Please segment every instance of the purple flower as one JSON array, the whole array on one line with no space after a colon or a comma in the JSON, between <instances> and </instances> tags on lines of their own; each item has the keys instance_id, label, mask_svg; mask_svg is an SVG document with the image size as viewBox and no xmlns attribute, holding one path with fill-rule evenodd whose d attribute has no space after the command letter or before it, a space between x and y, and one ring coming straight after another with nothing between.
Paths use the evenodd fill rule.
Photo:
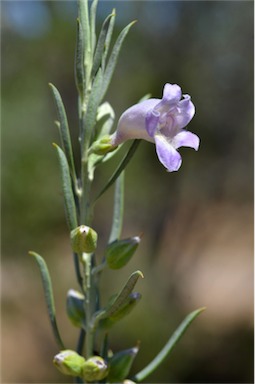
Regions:
<instances>
[{"instance_id":1,"label":"purple flower","mask_svg":"<svg viewBox=\"0 0 255 384\"><path fill-rule=\"evenodd\" d=\"M198 150L199 144L199 140L198 136L184 129L194 116L195 112L195 108L189 95L184 95L182 100L181 88L177 85L167 83L164 87L162 100L154 98L143 101L129 108L121 115L116 132L112 136L112 144L117 145L129 139L143 139L147 141L155 143L158 157L161 163L166 167L169 172L176 171L180 168L182 160L181 156L177 149L183 146L192 148Z\"/></svg>"}]
</instances>

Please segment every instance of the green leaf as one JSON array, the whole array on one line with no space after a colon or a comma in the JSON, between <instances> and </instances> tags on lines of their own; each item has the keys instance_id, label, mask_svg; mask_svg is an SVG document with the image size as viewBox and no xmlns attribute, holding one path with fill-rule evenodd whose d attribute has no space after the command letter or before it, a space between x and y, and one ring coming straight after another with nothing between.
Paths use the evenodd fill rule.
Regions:
<instances>
[{"instance_id":1,"label":"green leaf","mask_svg":"<svg viewBox=\"0 0 255 384\"><path fill-rule=\"evenodd\" d=\"M107 57L109 50L110 45L113 31L115 23L116 16L116 12L115 9L113 9L111 14L112 16L110 20L109 29L108 27L107 35L105 41L105 47L102 59L102 66L104 72Z\"/></svg>"},{"instance_id":2,"label":"green leaf","mask_svg":"<svg viewBox=\"0 0 255 384\"><path fill-rule=\"evenodd\" d=\"M90 28L89 17L88 4L88 0L78 0L78 17L80 21L83 33L83 48L84 54L83 52L85 70L86 80L86 85L89 83L90 79L90 75L92 64L91 38Z\"/></svg>"},{"instance_id":3,"label":"green leaf","mask_svg":"<svg viewBox=\"0 0 255 384\"><path fill-rule=\"evenodd\" d=\"M111 243L109 243L106 249L105 256L108 267L112 269L119 269L125 266L131 259L135 253L141 240L139 236L129 238L125 239L118 239L114 241Z\"/></svg>"},{"instance_id":4,"label":"green leaf","mask_svg":"<svg viewBox=\"0 0 255 384\"><path fill-rule=\"evenodd\" d=\"M120 307L120 309L111 316L103 319L99 322L99 328L102 329L106 330L112 327L115 323L119 321L130 313L136 305L139 302L141 298L141 294L137 292L132 292L129 296L124 305Z\"/></svg>"},{"instance_id":5,"label":"green leaf","mask_svg":"<svg viewBox=\"0 0 255 384\"><path fill-rule=\"evenodd\" d=\"M70 231L77 227L78 226L77 219L75 203L72 187L72 184L67 161L65 154L62 150L58 145L54 143L53 145L57 150L61 170L62 180L63 193L64 197L64 201L66 216L67 221Z\"/></svg>"},{"instance_id":6,"label":"green leaf","mask_svg":"<svg viewBox=\"0 0 255 384\"><path fill-rule=\"evenodd\" d=\"M199 314L205 310L205 307L196 310L190 313L183 321L170 338L164 347L156 357L141 371L132 378L135 382L139 382L143 380L153 372L163 361L172 351L174 347L183 335L187 329L194 320Z\"/></svg>"},{"instance_id":7,"label":"green leaf","mask_svg":"<svg viewBox=\"0 0 255 384\"><path fill-rule=\"evenodd\" d=\"M132 273L129 278L125 285L115 299L111 305L107 308L106 308L103 318L110 317L116 314L125 303L129 300L129 296L132 292L137 282L140 277L142 278L144 277L141 271L139 271L139 270Z\"/></svg>"},{"instance_id":8,"label":"green leaf","mask_svg":"<svg viewBox=\"0 0 255 384\"><path fill-rule=\"evenodd\" d=\"M60 94L56 87L53 84L49 83L49 85L52 91L57 109L58 113L60 133L61 143L65 154L67 159L68 165L70 169L70 172L74 181L75 183L76 181L76 176L74 162L73 157L73 153L71 141L69 128L66 114L64 105Z\"/></svg>"},{"instance_id":9,"label":"green leaf","mask_svg":"<svg viewBox=\"0 0 255 384\"><path fill-rule=\"evenodd\" d=\"M112 127L114 122L115 116L114 110L108 102L105 102L99 106L97 112L97 126L96 139L100 139L99 138L110 134Z\"/></svg>"},{"instance_id":10,"label":"green leaf","mask_svg":"<svg viewBox=\"0 0 255 384\"><path fill-rule=\"evenodd\" d=\"M129 162L132 158L136 151L140 142L140 139L135 139L137 140L134 140L126 155L125 156L119 166L115 171L114 173L108 181L104 188L101 191L97 196L94 201L94 202L105 193L108 189L117 179L124 169L125 169Z\"/></svg>"},{"instance_id":11,"label":"green leaf","mask_svg":"<svg viewBox=\"0 0 255 384\"><path fill-rule=\"evenodd\" d=\"M113 14L110 14L105 20L102 26L99 36L95 53L93 61L92 74L91 72L92 77L94 77L98 70L102 61L104 51L105 47L105 42L107 35L107 33L111 18L113 17Z\"/></svg>"},{"instance_id":12,"label":"green leaf","mask_svg":"<svg viewBox=\"0 0 255 384\"><path fill-rule=\"evenodd\" d=\"M57 324L56 317L55 307L53 293L52 285L51 280L47 266L43 258L38 254L34 252L30 251L29 254L30 255L34 257L39 267L42 279L43 286L46 303L49 317L55 339L60 348L61 349L65 349L65 347L60 336Z\"/></svg>"},{"instance_id":13,"label":"green leaf","mask_svg":"<svg viewBox=\"0 0 255 384\"><path fill-rule=\"evenodd\" d=\"M90 22L91 40L91 48L92 54L93 56L94 52L96 44L96 14L98 2L98 0L94 0L91 5L90 12Z\"/></svg>"},{"instance_id":14,"label":"green leaf","mask_svg":"<svg viewBox=\"0 0 255 384\"><path fill-rule=\"evenodd\" d=\"M79 327L80 328L84 327L84 326L86 322L86 317L84 309L84 304L85 298L83 294L78 291L71 289L68 292L67 296L66 305L67 314L70 320L75 327Z\"/></svg>"},{"instance_id":15,"label":"green leaf","mask_svg":"<svg viewBox=\"0 0 255 384\"><path fill-rule=\"evenodd\" d=\"M124 28L118 37L110 56L105 70L101 93L101 100L103 99L110 83L114 70L116 66L119 54L124 40L130 29L136 22L137 21L133 21Z\"/></svg>"},{"instance_id":16,"label":"green leaf","mask_svg":"<svg viewBox=\"0 0 255 384\"><path fill-rule=\"evenodd\" d=\"M89 147L92 131L96 123L97 111L99 105L100 99L101 90L102 82L102 73L101 69L99 69L94 80L92 89L88 102L86 114L84 119L85 125L83 129L82 141L83 151Z\"/></svg>"},{"instance_id":17,"label":"green leaf","mask_svg":"<svg viewBox=\"0 0 255 384\"><path fill-rule=\"evenodd\" d=\"M84 64L84 59L83 55L84 53L83 44L84 46L83 37L83 32L80 21L81 20L77 19L77 39L76 43L75 64L75 79L78 92L79 92L81 97L83 98L84 94L85 83Z\"/></svg>"},{"instance_id":18,"label":"green leaf","mask_svg":"<svg viewBox=\"0 0 255 384\"><path fill-rule=\"evenodd\" d=\"M147 94L146 94L137 102L140 103L144 101L149 99L149 97L150 99L152 95L149 93Z\"/></svg>"},{"instance_id":19,"label":"green leaf","mask_svg":"<svg viewBox=\"0 0 255 384\"><path fill-rule=\"evenodd\" d=\"M114 205L113 214L112 226L110 235L109 239L109 243L110 243L120 238L123 223L124 207L124 170L117 179L115 185Z\"/></svg>"},{"instance_id":20,"label":"green leaf","mask_svg":"<svg viewBox=\"0 0 255 384\"><path fill-rule=\"evenodd\" d=\"M138 346L133 348L128 349L115 353L109 362L110 366L110 370L107 379L110 383L118 383L123 382L124 379L126 379L129 373L135 358L139 350Z\"/></svg>"},{"instance_id":21,"label":"green leaf","mask_svg":"<svg viewBox=\"0 0 255 384\"><path fill-rule=\"evenodd\" d=\"M144 277L141 271L138 270L131 274L131 275L125 285L119 293L115 296L113 301L111 300L108 306L104 309L100 310L94 314L92 321L93 327L95 329L100 321L100 320L115 316L125 305L129 302L130 296L139 278L140 277Z\"/></svg>"}]
</instances>

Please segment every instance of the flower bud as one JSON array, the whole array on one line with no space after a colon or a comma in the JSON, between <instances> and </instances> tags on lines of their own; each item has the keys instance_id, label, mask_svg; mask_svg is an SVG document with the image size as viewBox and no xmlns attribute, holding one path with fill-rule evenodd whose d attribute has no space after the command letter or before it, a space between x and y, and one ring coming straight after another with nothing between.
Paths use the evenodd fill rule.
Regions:
<instances>
[{"instance_id":1,"label":"flower bud","mask_svg":"<svg viewBox=\"0 0 255 384\"><path fill-rule=\"evenodd\" d=\"M134 347L126 350L121 351L113 355L113 356L110 360L110 368L109 372L108 379L110 382L115 383L123 381L128 375L129 373L134 360L139 350L138 347Z\"/></svg>"},{"instance_id":2,"label":"flower bud","mask_svg":"<svg viewBox=\"0 0 255 384\"><path fill-rule=\"evenodd\" d=\"M77 291L76 290L70 289L68 292L67 296L66 307L68 316L74 326L81 328L83 325L85 321L84 300L84 295Z\"/></svg>"},{"instance_id":3,"label":"flower bud","mask_svg":"<svg viewBox=\"0 0 255 384\"><path fill-rule=\"evenodd\" d=\"M110 135L105 135L98 140L93 143L89 150L89 154L91 154L102 155L102 156L116 149L117 146L112 144L112 139Z\"/></svg>"},{"instance_id":4,"label":"flower bud","mask_svg":"<svg viewBox=\"0 0 255 384\"><path fill-rule=\"evenodd\" d=\"M108 372L108 367L104 359L99 356L94 356L85 361L87 362L83 365L82 376L87 382L99 381L103 379L107 376Z\"/></svg>"},{"instance_id":5,"label":"flower bud","mask_svg":"<svg viewBox=\"0 0 255 384\"><path fill-rule=\"evenodd\" d=\"M53 363L63 374L73 376L81 376L82 374L83 368L85 361L84 357L80 356L79 354L74 351L70 350L63 350L53 358Z\"/></svg>"},{"instance_id":6,"label":"flower bud","mask_svg":"<svg viewBox=\"0 0 255 384\"><path fill-rule=\"evenodd\" d=\"M85 253L90 253L94 252L97 246L97 233L91 228L87 226L83 225L80 226L71 231L71 245L74 252L80 254L84 252Z\"/></svg>"},{"instance_id":7,"label":"flower bud","mask_svg":"<svg viewBox=\"0 0 255 384\"><path fill-rule=\"evenodd\" d=\"M130 238L121 240L117 240L112 243L109 244L106 250L106 259L108 266L112 269L119 269L121 268L127 264L134 254L140 242L140 236Z\"/></svg>"}]
</instances>

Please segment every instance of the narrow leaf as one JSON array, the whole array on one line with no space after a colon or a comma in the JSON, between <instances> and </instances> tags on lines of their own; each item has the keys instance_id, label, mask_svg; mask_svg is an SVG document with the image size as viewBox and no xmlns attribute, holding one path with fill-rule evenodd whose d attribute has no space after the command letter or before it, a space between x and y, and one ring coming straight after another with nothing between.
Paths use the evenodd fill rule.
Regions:
<instances>
[{"instance_id":1,"label":"narrow leaf","mask_svg":"<svg viewBox=\"0 0 255 384\"><path fill-rule=\"evenodd\" d=\"M132 348L118 352L111 357L109 361L109 367L110 365L109 373L107 377L107 380L111 383L117 383L124 382L122 381L126 379L129 374L131 368L135 358L139 350L138 346L133 348Z\"/></svg>"},{"instance_id":2,"label":"narrow leaf","mask_svg":"<svg viewBox=\"0 0 255 384\"><path fill-rule=\"evenodd\" d=\"M75 182L76 177L75 174L75 169L73 157L73 153L71 141L69 128L66 114L64 105L60 94L56 87L53 84L49 83L49 85L52 91L57 109L58 113L58 117L60 125L59 127L60 129L60 133L61 143L69 165L71 174Z\"/></svg>"},{"instance_id":3,"label":"narrow leaf","mask_svg":"<svg viewBox=\"0 0 255 384\"><path fill-rule=\"evenodd\" d=\"M91 83L92 56L91 37L91 33L89 15L88 4L88 0L78 0L78 18L80 22L82 30L83 40L82 54L84 61L84 77L85 81L84 94L84 99L87 100L87 95L89 94Z\"/></svg>"},{"instance_id":4,"label":"narrow leaf","mask_svg":"<svg viewBox=\"0 0 255 384\"><path fill-rule=\"evenodd\" d=\"M133 21L128 25L124 28L118 37L116 42L114 46L105 70L104 77L104 82L103 80L101 99L102 100L107 90L111 80L114 70L116 66L121 47L123 43L125 38L131 27L136 21Z\"/></svg>"},{"instance_id":5,"label":"narrow leaf","mask_svg":"<svg viewBox=\"0 0 255 384\"><path fill-rule=\"evenodd\" d=\"M57 324L55 311L55 307L53 293L52 285L51 280L47 266L43 258L38 254L34 252L30 251L29 254L30 255L34 257L39 267L42 279L43 287L48 313L50 320L54 336L56 341L60 348L61 349L65 349L64 345L60 336Z\"/></svg>"},{"instance_id":6,"label":"narrow leaf","mask_svg":"<svg viewBox=\"0 0 255 384\"><path fill-rule=\"evenodd\" d=\"M85 149L89 146L93 127L95 126L97 114L97 110L99 105L100 99L101 90L102 82L102 72L100 68L95 78L92 89L89 99L86 113L84 121L85 122L85 126L83 128L83 133L82 144ZM86 146L85 144L86 141Z\"/></svg>"},{"instance_id":7,"label":"narrow leaf","mask_svg":"<svg viewBox=\"0 0 255 384\"><path fill-rule=\"evenodd\" d=\"M105 193L108 189L117 179L122 172L126 167L132 158L136 151L141 140L137 139L135 140L134 140L126 155L123 159L119 166L115 171L114 173L108 181L104 188L102 190L99 194L94 201L94 202Z\"/></svg>"},{"instance_id":8,"label":"narrow leaf","mask_svg":"<svg viewBox=\"0 0 255 384\"><path fill-rule=\"evenodd\" d=\"M123 220L124 208L124 170L117 179L115 185L114 205L113 214L113 218L111 231L109 239L109 243L110 243L120 238L121 233L122 229Z\"/></svg>"},{"instance_id":9,"label":"narrow leaf","mask_svg":"<svg viewBox=\"0 0 255 384\"><path fill-rule=\"evenodd\" d=\"M111 317L118 313L119 310L123 308L128 301L129 303L130 296L140 276L142 278L144 277L141 271L138 270L131 274L131 275L125 285L119 293L115 298L109 305L108 307L99 311L94 314L94 318L92 322L94 329L95 329L98 324L100 320L105 319L109 317Z\"/></svg>"},{"instance_id":10,"label":"narrow leaf","mask_svg":"<svg viewBox=\"0 0 255 384\"><path fill-rule=\"evenodd\" d=\"M125 285L120 292L109 308L106 309L103 317L110 317L117 313L120 308L125 304L128 299L129 301L129 296L132 292L137 282L140 277L143 278L143 276L142 272L138 270L131 274L128 280Z\"/></svg>"},{"instance_id":11,"label":"narrow leaf","mask_svg":"<svg viewBox=\"0 0 255 384\"><path fill-rule=\"evenodd\" d=\"M83 46L84 42L83 41L83 32L80 21L81 20L77 19L77 35L75 59L75 78L77 89L83 99L85 83L85 80L84 67Z\"/></svg>"},{"instance_id":12,"label":"narrow leaf","mask_svg":"<svg viewBox=\"0 0 255 384\"><path fill-rule=\"evenodd\" d=\"M92 54L93 56L94 52L96 44L96 14L98 2L98 0L94 0L91 5L90 12L90 22L91 40L91 48Z\"/></svg>"},{"instance_id":13,"label":"narrow leaf","mask_svg":"<svg viewBox=\"0 0 255 384\"><path fill-rule=\"evenodd\" d=\"M99 325L100 329L108 330L110 328L117 322L119 321L130 313L134 308L141 298L141 294L137 292L132 292L129 296L128 300L126 300L125 304L116 312L110 317L105 318L100 321Z\"/></svg>"},{"instance_id":14,"label":"narrow leaf","mask_svg":"<svg viewBox=\"0 0 255 384\"><path fill-rule=\"evenodd\" d=\"M93 61L92 74L91 72L92 77L95 76L95 75L99 68L101 63L104 50L105 46L105 42L110 21L113 15L111 13L105 20L102 26L99 36Z\"/></svg>"},{"instance_id":15,"label":"narrow leaf","mask_svg":"<svg viewBox=\"0 0 255 384\"><path fill-rule=\"evenodd\" d=\"M109 28L108 29L106 38L105 43L105 48L102 60L102 66L103 70L105 69L105 65L111 42L112 35L115 23L116 16L116 12L115 9L113 9L111 15L112 13L112 16L110 20Z\"/></svg>"},{"instance_id":16,"label":"narrow leaf","mask_svg":"<svg viewBox=\"0 0 255 384\"><path fill-rule=\"evenodd\" d=\"M61 170L62 180L63 193L64 197L64 201L66 216L67 221L70 231L78 226L77 219L75 203L72 187L72 184L67 161L65 154L62 150L58 145L54 143L53 145L57 150Z\"/></svg>"},{"instance_id":17,"label":"narrow leaf","mask_svg":"<svg viewBox=\"0 0 255 384\"><path fill-rule=\"evenodd\" d=\"M153 372L163 361L166 357L170 354L174 347L183 335L187 329L194 320L199 314L205 310L205 307L204 307L190 313L183 321L177 329L170 338L164 347L156 357L141 371L137 374L135 376L133 379L135 382L139 382L143 380Z\"/></svg>"},{"instance_id":18,"label":"narrow leaf","mask_svg":"<svg viewBox=\"0 0 255 384\"><path fill-rule=\"evenodd\" d=\"M78 0L78 17L81 23L82 31L83 29L84 43L84 57L85 61L89 56L90 59L91 53L91 49L90 30L89 16L88 5L88 0Z\"/></svg>"}]
</instances>

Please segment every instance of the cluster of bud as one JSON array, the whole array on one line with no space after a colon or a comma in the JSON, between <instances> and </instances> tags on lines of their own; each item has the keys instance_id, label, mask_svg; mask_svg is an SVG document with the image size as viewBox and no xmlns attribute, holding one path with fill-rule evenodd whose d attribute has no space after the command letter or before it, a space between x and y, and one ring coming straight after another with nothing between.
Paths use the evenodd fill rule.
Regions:
<instances>
[{"instance_id":1,"label":"cluster of bud","mask_svg":"<svg viewBox=\"0 0 255 384\"><path fill-rule=\"evenodd\" d=\"M88 382L100 381L106 377L108 373L108 367L104 359L99 356L93 356L87 360L76 352L71 350L63 350L53 358L53 363L63 374L71 376L80 377Z\"/></svg>"}]
</instances>

